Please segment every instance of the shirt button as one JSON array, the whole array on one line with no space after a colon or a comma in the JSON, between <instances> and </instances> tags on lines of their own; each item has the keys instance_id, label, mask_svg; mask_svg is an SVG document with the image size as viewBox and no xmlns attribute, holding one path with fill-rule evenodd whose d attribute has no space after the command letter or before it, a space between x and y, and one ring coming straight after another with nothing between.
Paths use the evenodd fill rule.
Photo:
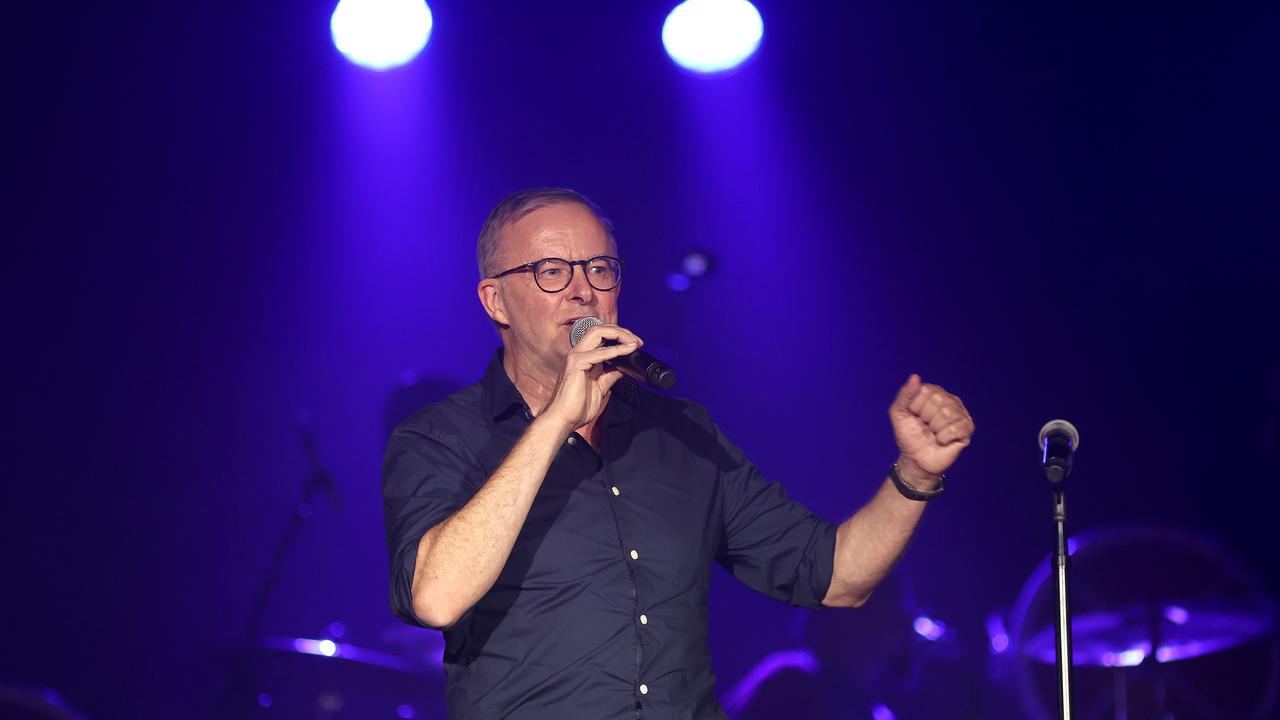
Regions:
<instances>
[{"instance_id":1,"label":"shirt button","mask_svg":"<svg viewBox=\"0 0 1280 720\"><path fill-rule=\"evenodd\" d=\"M647 695L648 691L648 688L646 684L641 684L639 687L640 693L643 695Z\"/></svg>"},{"instance_id":2,"label":"shirt button","mask_svg":"<svg viewBox=\"0 0 1280 720\"><path fill-rule=\"evenodd\" d=\"M620 491L618 487L614 485L611 489L611 490L614 496L618 496L620 495Z\"/></svg>"},{"instance_id":3,"label":"shirt button","mask_svg":"<svg viewBox=\"0 0 1280 720\"><path fill-rule=\"evenodd\" d=\"M630 555L631 559L636 560L638 560L638 552L634 549L630 551Z\"/></svg>"},{"instance_id":4,"label":"shirt button","mask_svg":"<svg viewBox=\"0 0 1280 720\"><path fill-rule=\"evenodd\" d=\"M647 615L642 613L639 617L639 619L642 625L647 625L648 621Z\"/></svg>"},{"instance_id":5,"label":"shirt button","mask_svg":"<svg viewBox=\"0 0 1280 720\"><path fill-rule=\"evenodd\" d=\"M567 440L567 444L571 445L576 445L578 439L574 436L570 436Z\"/></svg>"}]
</instances>

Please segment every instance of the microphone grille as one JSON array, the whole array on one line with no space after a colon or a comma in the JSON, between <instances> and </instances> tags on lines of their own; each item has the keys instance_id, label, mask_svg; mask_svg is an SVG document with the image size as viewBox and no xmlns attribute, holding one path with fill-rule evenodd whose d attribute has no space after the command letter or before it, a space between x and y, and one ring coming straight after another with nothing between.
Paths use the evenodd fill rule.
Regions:
<instances>
[{"instance_id":1,"label":"microphone grille","mask_svg":"<svg viewBox=\"0 0 1280 720\"><path fill-rule=\"evenodd\" d=\"M1040 431L1039 436L1039 450L1044 451L1047 439L1051 434L1060 433L1065 434L1070 439L1071 445L1073 451L1078 450L1080 441L1080 437L1078 431L1070 422L1060 419L1047 422Z\"/></svg>"},{"instance_id":2,"label":"microphone grille","mask_svg":"<svg viewBox=\"0 0 1280 720\"><path fill-rule=\"evenodd\" d=\"M571 346L575 347L588 330L592 327L603 324L599 318L591 316L581 318L574 322L571 328L570 337Z\"/></svg>"}]
</instances>

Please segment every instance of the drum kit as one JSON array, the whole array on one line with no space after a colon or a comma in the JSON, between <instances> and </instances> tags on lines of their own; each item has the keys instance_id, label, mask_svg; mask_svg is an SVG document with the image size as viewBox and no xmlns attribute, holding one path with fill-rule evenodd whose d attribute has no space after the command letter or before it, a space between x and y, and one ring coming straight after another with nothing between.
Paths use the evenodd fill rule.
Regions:
<instances>
[{"instance_id":1,"label":"drum kit","mask_svg":"<svg viewBox=\"0 0 1280 720\"><path fill-rule=\"evenodd\" d=\"M344 719L433 720L445 718L445 676L442 663L444 644L442 634L394 621L369 643L351 643L345 625L333 622L315 637L289 637L262 632L263 618L293 545L312 514L311 505L318 495L328 495L340 513L341 507L333 478L321 462L307 411L299 411L297 418L303 448L311 467L302 484L300 497L264 576L260 580L245 628L245 641L230 657L230 678L213 714L216 719L271 718L278 720L340 720ZM445 396L448 382L406 374L387 407L387 432L418 407Z\"/></svg>"},{"instance_id":2,"label":"drum kit","mask_svg":"<svg viewBox=\"0 0 1280 720\"><path fill-rule=\"evenodd\" d=\"M1260 583L1215 540L1167 527L1128 526L1087 531L1072 538L1074 620L1072 630L1077 718L1136 718L1273 718L1280 692L1280 647L1276 634L1277 604L1264 593ZM1039 720L1055 717L1054 663L1055 652L1053 584L1047 561L1027 579L1009 616L1009 633L998 642L1013 662L1016 690L1026 717Z\"/></svg>"},{"instance_id":3,"label":"drum kit","mask_svg":"<svg viewBox=\"0 0 1280 720\"><path fill-rule=\"evenodd\" d=\"M444 720L444 674L441 665L443 646L440 634L406 626L386 628L378 648L360 645L327 636L298 638L270 635L261 636L246 658L247 666L235 690L236 698L224 712L223 717L331 720L346 718L385 718L389 720Z\"/></svg>"},{"instance_id":4,"label":"drum kit","mask_svg":"<svg viewBox=\"0 0 1280 720\"><path fill-rule=\"evenodd\" d=\"M1076 611L1072 625L1075 708L1070 716L1080 720L1275 719L1280 705L1280 638L1276 635L1277 604L1264 593L1259 583L1214 540L1166 527L1117 526L1080 533L1069 542L1074 573L1072 593ZM767 656L724 695L726 708L744 718L775 717L794 702L796 692L827 693L826 706L858 707L855 717L897 718L972 717L1046 720L1059 717L1054 614L1058 611L1049 557L1025 581L1011 611L990 614L987 625L990 662L985 691L955 685L957 677L983 682L960 666L973 662L973 647L954 624L924 614L914 596L902 590L912 584L899 571L883 584L890 603L860 621L854 614L821 614L820 633L808 633L805 647ZM904 647L901 640L911 635L916 641Z\"/></svg>"}]
</instances>

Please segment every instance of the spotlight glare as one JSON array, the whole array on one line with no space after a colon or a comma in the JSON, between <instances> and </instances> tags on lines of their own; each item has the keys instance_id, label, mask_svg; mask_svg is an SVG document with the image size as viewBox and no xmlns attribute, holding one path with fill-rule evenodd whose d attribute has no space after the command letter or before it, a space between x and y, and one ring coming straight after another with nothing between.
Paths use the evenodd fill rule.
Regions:
<instances>
[{"instance_id":1,"label":"spotlight glare","mask_svg":"<svg viewBox=\"0 0 1280 720\"><path fill-rule=\"evenodd\" d=\"M986 627L989 638L990 647L993 653L998 654L1004 653L1009 647L1009 636L1005 627L1004 621L999 613L993 613L987 616Z\"/></svg>"},{"instance_id":2,"label":"spotlight glare","mask_svg":"<svg viewBox=\"0 0 1280 720\"><path fill-rule=\"evenodd\" d=\"M872 709L872 714L873 720L895 720L895 715L885 704L877 704Z\"/></svg>"},{"instance_id":3,"label":"spotlight glare","mask_svg":"<svg viewBox=\"0 0 1280 720\"><path fill-rule=\"evenodd\" d=\"M1102 665L1109 667L1134 667L1140 665L1146 657L1148 651L1143 647L1127 649L1119 653L1109 652L1103 653L1102 658Z\"/></svg>"},{"instance_id":4,"label":"spotlight glare","mask_svg":"<svg viewBox=\"0 0 1280 720\"><path fill-rule=\"evenodd\" d=\"M945 625L941 622L923 615L916 618L913 623L913 630L920 636L929 641L934 642L941 640L946 632Z\"/></svg>"},{"instance_id":5,"label":"spotlight glare","mask_svg":"<svg viewBox=\"0 0 1280 720\"><path fill-rule=\"evenodd\" d=\"M683 273L692 278L696 278L704 276L707 272L710 266L710 259L708 255L700 252L691 252L686 254L682 261L681 266Z\"/></svg>"},{"instance_id":6,"label":"spotlight glare","mask_svg":"<svg viewBox=\"0 0 1280 720\"><path fill-rule=\"evenodd\" d=\"M431 33L433 21L430 9L423 0L340 0L334 10L330 20L331 35L336 48L354 64L377 71L383 71L404 65L414 59L426 45Z\"/></svg>"},{"instance_id":7,"label":"spotlight glare","mask_svg":"<svg viewBox=\"0 0 1280 720\"><path fill-rule=\"evenodd\" d=\"M667 17L662 28L662 42L669 56L681 67L699 74L716 74L735 68L752 56L759 47L763 34L763 21L759 12L749 0L686 0L674 8Z\"/></svg>"},{"instance_id":8,"label":"spotlight glare","mask_svg":"<svg viewBox=\"0 0 1280 720\"><path fill-rule=\"evenodd\" d=\"M1007 635L1003 634L1000 634L990 637L990 647L995 654L1000 654L1005 652L1009 646L1009 639Z\"/></svg>"}]
</instances>

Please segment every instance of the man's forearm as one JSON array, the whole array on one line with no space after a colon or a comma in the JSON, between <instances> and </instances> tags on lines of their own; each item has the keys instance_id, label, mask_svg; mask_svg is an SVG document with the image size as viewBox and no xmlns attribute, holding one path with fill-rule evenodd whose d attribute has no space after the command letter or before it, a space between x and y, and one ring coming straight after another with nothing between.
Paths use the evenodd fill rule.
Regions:
<instances>
[{"instance_id":1,"label":"man's forearm","mask_svg":"<svg viewBox=\"0 0 1280 720\"><path fill-rule=\"evenodd\" d=\"M451 626L492 587L508 558L548 469L558 450L573 429L540 417L531 423L501 464L467 503L449 518L427 531L419 542L412 588L414 611L422 622L438 627Z\"/></svg>"},{"instance_id":2,"label":"man's forearm","mask_svg":"<svg viewBox=\"0 0 1280 720\"><path fill-rule=\"evenodd\" d=\"M887 477L870 501L837 529L833 576L822 604L833 607L855 607L864 603L902 554L921 517L926 502L906 499ZM912 484L923 489L931 489L930 483L937 480L915 479Z\"/></svg>"}]
</instances>

